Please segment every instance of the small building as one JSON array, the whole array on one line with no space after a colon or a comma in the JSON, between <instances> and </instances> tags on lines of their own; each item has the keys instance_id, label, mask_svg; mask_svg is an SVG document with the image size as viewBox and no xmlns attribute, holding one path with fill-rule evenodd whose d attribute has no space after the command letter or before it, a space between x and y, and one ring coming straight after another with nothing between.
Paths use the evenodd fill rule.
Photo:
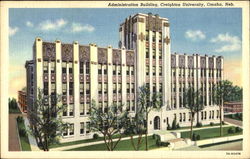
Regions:
<instances>
[{"instance_id":1,"label":"small building","mask_svg":"<svg viewBox=\"0 0 250 159\"><path fill-rule=\"evenodd\" d=\"M242 102L225 102L224 105L224 113L241 113L243 109L243 105Z\"/></svg>"},{"instance_id":2,"label":"small building","mask_svg":"<svg viewBox=\"0 0 250 159\"><path fill-rule=\"evenodd\" d=\"M27 113L27 103L26 92L24 91L18 91L18 105L20 109L23 113Z\"/></svg>"}]
</instances>

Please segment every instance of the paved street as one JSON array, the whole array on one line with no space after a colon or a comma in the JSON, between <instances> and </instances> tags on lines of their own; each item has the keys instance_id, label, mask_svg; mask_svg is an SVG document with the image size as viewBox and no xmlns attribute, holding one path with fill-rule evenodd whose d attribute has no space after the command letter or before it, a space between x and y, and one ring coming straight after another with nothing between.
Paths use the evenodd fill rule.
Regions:
<instances>
[{"instance_id":1,"label":"paved street","mask_svg":"<svg viewBox=\"0 0 250 159\"><path fill-rule=\"evenodd\" d=\"M20 151L20 145L17 133L17 129L16 118L18 115L23 115L21 114L9 114L9 151Z\"/></svg>"}]
</instances>

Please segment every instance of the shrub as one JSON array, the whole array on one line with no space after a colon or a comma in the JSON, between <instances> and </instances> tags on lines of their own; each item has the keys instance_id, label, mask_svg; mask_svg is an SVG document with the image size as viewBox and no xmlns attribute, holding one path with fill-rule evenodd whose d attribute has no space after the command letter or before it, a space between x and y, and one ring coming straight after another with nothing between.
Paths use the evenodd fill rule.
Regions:
<instances>
[{"instance_id":1,"label":"shrub","mask_svg":"<svg viewBox=\"0 0 250 159\"><path fill-rule=\"evenodd\" d=\"M199 121L196 125L196 127L202 127L202 123L200 122Z\"/></svg>"},{"instance_id":2,"label":"shrub","mask_svg":"<svg viewBox=\"0 0 250 159\"><path fill-rule=\"evenodd\" d=\"M163 146L167 147L169 144L169 142L161 142L161 146Z\"/></svg>"},{"instance_id":3,"label":"shrub","mask_svg":"<svg viewBox=\"0 0 250 159\"><path fill-rule=\"evenodd\" d=\"M171 127L168 123L167 128L167 130L171 130Z\"/></svg>"},{"instance_id":4,"label":"shrub","mask_svg":"<svg viewBox=\"0 0 250 159\"><path fill-rule=\"evenodd\" d=\"M210 122L210 126L214 126L214 123L212 122Z\"/></svg>"},{"instance_id":5,"label":"shrub","mask_svg":"<svg viewBox=\"0 0 250 159\"><path fill-rule=\"evenodd\" d=\"M180 127L179 122L176 126L177 129L181 128Z\"/></svg>"},{"instance_id":6,"label":"shrub","mask_svg":"<svg viewBox=\"0 0 250 159\"><path fill-rule=\"evenodd\" d=\"M196 141L196 134L193 133L192 140L195 141Z\"/></svg>"},{"instance_id":7,"label":"shrub","mask_svg":"<svg viewBox=\"0 0 250 159\"><path fill-rule=\"evenodd\" d=\"M200 140L200 135L197 135L196 138L196 140Z\"/></svg>"},{"instance_id":8,"label":"shrub","mask_svg":"<svg viewBox=\"0 0 250 159\"><path fill-rule=\"evenodd\" d=\"M233 128L231 126L228 130L228 134L233 134L234 132Z\"/></svg>"},{"instance_id":9,"label":"shrub","mask_svg":"<svg viewBox=\"0 0 250 159\"><path fill-rule=\"evenodd\" d=\"M154 140L156 138L156 134L153 134L152 137Z\"/></svg>"},{"instance_id":10,"label":"shrub","mask_svg":"<svg viewBox=\"0 0 250 159\"><path fill-rule=\"evenodd\" d=\"M26 130L22 128L18 130L20 131L19 132L20 136L25 137L27 134Z\"/></svg>"},{"instance_id":11,"label":"shrub","mask_svg":"<svg viewBox=\"0 0 250 159\"><path fill-rule=\"evenodd\" d=\"M16 120L17 120L18 123L22 123L24 121L23 118L24 117L18 116Z\"/></svg>"},{"instance_id":12,"label":"shrub","mask_svg":"<svg viewBox=\"0 0 250 159\"><path fill-rule=\"evenodd\" d=\"M93 139L98 139L99 137L99 135L95 133L93 136Z\"/></svg>"},{"instance_id":13,"label":"shrub","mask_svg":"<svg viewBox=\"0 0 250 159\"><path fill-rule=\"evenodd\" d=\"M174 119L172 123L172 128L174 131L177 127L176 123L176 119Z\"/></svg>"},{"instance_id":14,"label":"shrub","mask_svg":"<svg viewBox=\"0 0 250 159\"><path fill-rule=\"evenodd\" d=\"M156 142L156 144L158 147L162 145L161 144L160 139L157 139Z\"/></svg>"},{"instance_id":15,"label":"shrub","mask_svg":"<svg viewBox=\"0 0 250 159\"><path fill-rule=\"evenodd\" d=\"M225 123L226 122L222 121L222 125L225 125Z\"/></svg>"},{"instance_id":16,"label":"shrub","mask_svg":"<svg viewBox=\"0 0 250 159\"><path fill-rule=\"evenodd\" d=\"M235 130L236 133L241 132L243 130L239 127L236 127Z\"/></svg>"}]
</instances>

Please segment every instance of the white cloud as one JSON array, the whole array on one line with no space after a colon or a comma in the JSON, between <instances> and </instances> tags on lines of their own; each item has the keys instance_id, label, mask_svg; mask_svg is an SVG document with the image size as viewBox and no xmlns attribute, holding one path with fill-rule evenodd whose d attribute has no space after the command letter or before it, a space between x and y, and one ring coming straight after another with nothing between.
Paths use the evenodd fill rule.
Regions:
<instances>
[{"instance_id":1,"label":"white cloud","mask_svg":"<svg viewBox=\"0 0 250 159\"><path fill-rule=\"evenodd\" d=\"M58 19L55 21L47 20L40 23L39 26L40 29L46 31L59 29L66 25L68 22L66 20L62 19Z\"/></svg>"},{"instance_id":2,"label":"white cloud","mask_svg":"<svg viewBox=\"0 0 250 159\"><path fill-rule=\"evenodd\" d=\"M224 44L224 45L220 47L221 48L215 50L215 52L228 52L237 51L241 49L241 39L240 41L239 37L230 35L231 34L227 33L225 34L218 34L217 37L211 39L210 42L213 43L217 43L222 44L220 43Z\"/></svg>"},{"instance_id":3,"label":"white cloud","mask_svg":"<svg viewBox=\"0 0 250 159\"><path fill-rule=\"evenodd\" d=\"M32 22L28 21L26 22L26 26L31 27L33 27L34 26Z\"/></svg>"},{"instance_id":4,"label":"white cloud","mask_svg":"<svg viewBox=\"0 0 250 159\"><path fill-rule=\"evenodd\" d=\"M193 41L201 40L206 38L206 36L202 31L198 30L188 30L185 32L185 36L187 39L191 39Z\"/></svg>"},{"instance_id":5,"label":"white cloud","mask_svg":"<svg viewBox=\"0 0 250 159\"><path fill-rule=\"evenodd\" d=\"M19 28L17 27L11 28L13 27L9 27L9 36L13 36L14 35L18 32Z\"/></svg>"},{"instance_id":6,"label":"white cloud","mask_svg":"<svg viewBox=\"0 0 250 159\"><path fill-rule=\"evenodd\" d=\"M88 32L92 32L96 29L94 27L88 24L84 25L83 25L79 23L72 23L72 29L71 27L73 33L74 32L82 32L83 31Z\"/></svg>"}]
</instances>

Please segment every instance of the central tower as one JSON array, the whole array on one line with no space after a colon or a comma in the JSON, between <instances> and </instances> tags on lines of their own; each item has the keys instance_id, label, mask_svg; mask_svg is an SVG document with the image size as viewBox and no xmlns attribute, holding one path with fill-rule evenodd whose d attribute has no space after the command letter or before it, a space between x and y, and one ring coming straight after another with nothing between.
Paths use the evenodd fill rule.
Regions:
<instances>
[{"instance_id":1,"label":"central tower","mask_svg":"<svg viewBox=\"0 0 250 159\"><path fill-rule=\"evenodd\" d=\"M119 29L120 37L119 46L120 48L124 47L127 49L131 49L135 50L135 55L136 63L135 67L136 77L136 88L138 93L138 88L145 84L149 86L151 92L158 92L162 93L163 97L163 110L167 110L164 107L168 108L171 101L171 89L170 85L171 81L171 68L170 61L171 57L170 48L170 34L169 23L168 19L160 17L158 14L154 15L152 13L144 14L139 13L133 16L130 16L121 24Z\"/></svg>"}]
</instances>

